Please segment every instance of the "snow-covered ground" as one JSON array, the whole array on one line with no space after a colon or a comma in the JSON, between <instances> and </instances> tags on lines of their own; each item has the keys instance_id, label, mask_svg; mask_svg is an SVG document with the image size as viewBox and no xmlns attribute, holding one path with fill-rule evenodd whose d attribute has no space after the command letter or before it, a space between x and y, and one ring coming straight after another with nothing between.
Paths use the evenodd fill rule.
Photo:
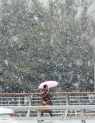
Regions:
<instances>
[{"instance_id":1,"label":"snow-covered ground","mask_svg":"<svg viewBox=\"0 0 95 123\"><path fill-rule=\"evenodd\" d=\"M79 120L64 120L66 121L58 120L54 121L56 120L52 121L52 123L81 123L81 121ZM17 120L17 123L37 123L37 121L35 120ZM86 123L95 123L95 120L87 120ZM42 122L45 123L49 123L49 121L44 121L46 122Z\"/></svg>"}]
</instances>

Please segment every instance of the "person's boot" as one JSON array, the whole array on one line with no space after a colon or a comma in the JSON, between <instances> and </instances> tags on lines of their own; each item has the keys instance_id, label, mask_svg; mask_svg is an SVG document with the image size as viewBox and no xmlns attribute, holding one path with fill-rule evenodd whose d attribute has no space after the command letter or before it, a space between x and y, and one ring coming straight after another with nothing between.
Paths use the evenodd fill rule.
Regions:
<instances>
[{"instance_id":1,"label":"person's boot","mask_svg":"<svg viewBox=\"0 0 95 123\"><path fill-rule=\"evenodd\" d=\"M43 112L41 112L41 118L43 116Z\"/></svg>"},{"instance_id":2,"label":"person's boot","mask_svg":"<svg viewBox=\"0 0 95 123\"><path fill-rule=\"evenodd\" d=\"M41 118L43 116L43 112L41 112ZM45 120L41 120L41 122L43 121Z\"/></svg>"},{"instance_id":3,"label":"person's boot","mask_svg":"<svg viewBox=\"0 0 95 123\"><path fill-rule=\"evenodd\" d=\"M49 113L52 118L52 112L49 112Z\"/></svg>"}]
</instances>

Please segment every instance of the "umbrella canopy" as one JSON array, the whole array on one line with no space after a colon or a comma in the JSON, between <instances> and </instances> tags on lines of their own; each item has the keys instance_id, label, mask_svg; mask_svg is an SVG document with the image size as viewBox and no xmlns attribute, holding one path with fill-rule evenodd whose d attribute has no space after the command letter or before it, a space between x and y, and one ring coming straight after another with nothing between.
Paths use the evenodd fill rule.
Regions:
<instances>
[{"instance_id":1,"label":"umbrella canopy","mask_svg":"<svg viewBox=\"0 0 95 123\"><path fill-rule=\"evenodd\" d=\"M46 81L44 82L39 85L38 89L42 89L45 84L46 86L47 84L48 88L56 87L59 83L55 81Z\"/></svg>"}]
</instances>

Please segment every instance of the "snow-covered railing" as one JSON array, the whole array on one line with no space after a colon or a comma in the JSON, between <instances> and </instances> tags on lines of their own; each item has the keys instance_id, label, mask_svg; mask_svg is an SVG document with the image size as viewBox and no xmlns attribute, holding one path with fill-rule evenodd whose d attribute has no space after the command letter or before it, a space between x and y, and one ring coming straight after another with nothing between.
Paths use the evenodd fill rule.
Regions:
<instances>
[{"instance_id":1,"label":"snow-covered railing","mask_svg":"<svg viewBox=\"0 0 95 123\"><path fill-rule=\"evenodd\" d=\"M94 108L95 103L95 92L51 92L52 97L51 100L52 100L54 104L54 108L57 106L58 107L57 109L52 109L53 113L53 115L52 119L57 119L61 117L61 119L70 119L71 116L74 116L74 118L78 116L81 116L81 114L86 114L86 118L90 116L94 118L95 118L95 110L94 112L95 106ZM12 108L14 107L15 113L16 111L16 116L21 117L27 118L26 116L28 116L28 118L32 118L34 117L34 119L37 118L37 110L39 109L30 109L31 106L40 106L40 104L41 96L39 92L35 93L0 93L0 106L2 106ZM83 109L81 109L81 107L86 107ZM60 106L61 108L61 109L59 108ZM83 117L80 118L83 119ZM63 106L64 108L61 107ZM68 108L69 105L69 110ZM93 108L91 108L92 106ZM43 118L45 118L44 116Z\"/></svg>"},{"instance_id":2,"label":"snow-covered railing","mask_svg":"<svg viewBox=\"0 0 95 123\"><path fill-rule=\"evenodd\" d=\"M18 109L25 110L43 110L47 109L45 110L52 109L52 110L59 109L75 109L73 110L78 109L83 110L81 109L93 110L94 109L95 111L95 105L49 105L45 106L4 106L2 107L15 109L20 110Z\"/></svg>"},{"instance_id":3,"label":"snow-covered railing","mask_svg":"<svg viewBox=\"0 0 95 123\"><path fill-rule=\"evenodd\" d=\"M47 120L48 118L49 117L41 117L40 112L42 110L47 109L45 110L51 109L52 110L59 109L57 110L63 109L64 110L65 108L65 116L64 114L58 117L52 117L49 119L53 120L57 120L60 119L61 120L65 120L66 119L68 114L68 110L72 109L76 110L80 110L81 111L80 115L81 123L86 123L87 115L85 111L86 110L91 110L95 109L95 105L55 105L57 106L53 105L51 106L47 105L49 106L3 106L6 108L10 108L16 110L14 109L20 110L18 109L25 110L37 110L38 111L37 116L38 117L31 117L32 120L38 120L38 123L39 123L40 120Z\"/></svg>"},{"instance_id":4,"label":"snow-covered railing","mask_svg":"<svg viewBox=\"0 0 95 123\"><path fill-rule=\"evenodd\" d=\"M75 105L86 105L95 104L95 92L51 92L52 98L51 98L55 106L56 105L68 105L66 104ZM20 106L27 105L39 105L40 103L41 97L39 92L37 93L0 93L0 106L6 106L6 105L10 106L14 105L12 106L19 105L19 106L22 105Z\"/></svg>"}]
</instances>

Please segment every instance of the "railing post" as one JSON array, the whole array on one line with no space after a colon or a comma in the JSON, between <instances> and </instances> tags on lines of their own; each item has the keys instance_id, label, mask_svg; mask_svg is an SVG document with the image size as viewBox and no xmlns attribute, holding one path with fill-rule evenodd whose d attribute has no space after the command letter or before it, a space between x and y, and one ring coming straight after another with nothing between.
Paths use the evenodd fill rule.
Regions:
<instances>
[{"instance_id":1,"label":"railing post","mask_svg":"<svg viewBox=\"0 0 95 123\"><path fill-rule=\"evenodd\" d=\"M28 96L29 104L27 105L31 106L31 95Z\"/></svg>"},{"instance_id":2,"label":"railing post","mask_svg":"<svg viewBox=\"0 0 95 123\"><path fill-rule=\"evenodd\" d=\"M85 116L85 109L83 109L82 111L81 109L81 113L83 120L82 118L81 123L86 123Z\"/></svg>"},{"instance_id":3,"label":"railing post","mask_svg":"<svg viewBox=\"0 0 95 123\"><path fill-rule=\"evenodd\" d=\"M22 105L20 103L20 97L18 97L18 106Z\"/></svg>"},{"instance_id":4,"label":"railing post","mask_svg":"<svg viewBox=\"0 0 95 123\"><path fill-rule=\"evenodd\" d=\"M67 94L66 97L66 105L69 105L69 98Z\"/></svg>"},{"instance_id":5,"label":"railing post","mask_svg":"<svg viewBox=\"0 0 95 123\"><path fill-rule=\"evenodd\" d=\"M31 106L31 95L29 95L28 98L28 106ZM30 111L31 110L28 110L26 116L29 117Z\"/></svg>"},{"instance_id":6,"label":"railing post","mask_svg":"<svg viewBox=\"0 0 95 123\"><path fill-rule=\"evenodd\" d=\"M69 105L69 97L70 96L66 95L66 105ZM67 109L66 108L65 115L65 120L68 115L69 110Z\"/></svg>"},{"instance_id":7,"label":"railing post","mask_svg":"<svg viewBox=\"0 0 95 123\"><path fill-rule=\"evenodd\" d=\"M37 117L41 117L41 111L39 110L37 110ZM40 121L38 118L37 123L41 123L41 119Z\"/></svg>"}]
</instances>

